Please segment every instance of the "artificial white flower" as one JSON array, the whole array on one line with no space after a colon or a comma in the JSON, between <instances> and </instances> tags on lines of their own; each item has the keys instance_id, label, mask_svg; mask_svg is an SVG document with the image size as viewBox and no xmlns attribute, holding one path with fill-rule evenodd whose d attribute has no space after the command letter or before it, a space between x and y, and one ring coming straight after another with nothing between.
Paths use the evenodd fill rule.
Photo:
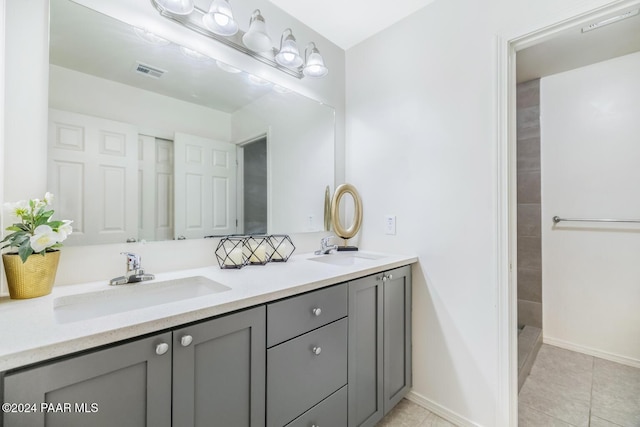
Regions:
<instances>
[{"instance_id":1,"label":"artificial white flower","mask_svg":"<svg viewBox=\"0 0 640 427\"><path fill-rule=\"evenodd\" d=\"M44 197L44 201L48 206L53 204L54 196L52 193L48 192L47 191Z\"/></svg>"},{"instance_id":2,"label":"artificial white flower","mask_svg":"<svg viewBox=\"0 0 640 427\"><path fill-rule=\"evenodd\" d=\"M34 252L37 253L42 251L58 243L59 234L53 230L49 225L39 225L34 231L34 235L30 239L30 244Z\"/></svg>"},{"instance_id":3,"label":"artificial white flower","mask_svg":"<svg viewBox=\"0 0 640 427\"><path fill-rule=\"evenodd\" d=\"M60 236L58 242L62 242L64 240L71 234L73 230L71 224L74 221L68 220L64 220L62 225L58 228L58 235Z\"/></svg>"}]
</instances>

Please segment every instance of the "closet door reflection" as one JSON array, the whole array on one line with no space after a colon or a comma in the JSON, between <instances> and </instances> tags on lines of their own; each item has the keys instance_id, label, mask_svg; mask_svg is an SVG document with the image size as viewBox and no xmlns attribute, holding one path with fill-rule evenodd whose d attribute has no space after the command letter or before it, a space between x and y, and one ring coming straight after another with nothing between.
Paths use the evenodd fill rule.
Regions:
<instances>
[{"instance_id":1,"label":"closet door reflection","mask_svg":"<svg viewBox=\"0 0 640 427\"><path fill-rule=\"evenodd\" d=\"M242 232L245 234L267 234L268 191L267 162L267 139L265 135L244 145L240 149L242 153L242 163L243 197L243 227Z\"/></svg>"}]
</instances>

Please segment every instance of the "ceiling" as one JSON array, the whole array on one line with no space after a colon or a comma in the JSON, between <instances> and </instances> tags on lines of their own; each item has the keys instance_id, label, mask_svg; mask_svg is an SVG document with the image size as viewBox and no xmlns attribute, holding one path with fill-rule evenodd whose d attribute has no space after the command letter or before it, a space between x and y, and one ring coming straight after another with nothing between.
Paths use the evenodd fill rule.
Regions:
<instances>
[{"instance_id":1,"label":"ceiling","mask_svg":"<svg viewBox=\"0 0 640 427\"><path fill-rule=\"evenodd\" d=\"M345 50L350 48L406 17L435 0L396 0L391 2L387 0L327 0L319 1L281 0L269 0L275 5L296 18L338 46Z\"/></svg>"}]
</instances>

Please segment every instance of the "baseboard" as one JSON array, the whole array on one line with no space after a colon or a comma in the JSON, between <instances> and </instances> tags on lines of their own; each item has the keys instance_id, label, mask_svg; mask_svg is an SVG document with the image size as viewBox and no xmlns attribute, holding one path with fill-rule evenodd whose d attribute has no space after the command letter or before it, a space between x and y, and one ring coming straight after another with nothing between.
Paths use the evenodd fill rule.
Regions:
<instances>
[{"instance_id":1,"label":"baseboard","mask_svg":"<svg viewBox=\"0 0 640 427\"><path fill-rule=\"evenodd\" d=\"M479 427L479 425L452 411L428 399L412 390L404 397L407 399L415 403L457 426L464 427Z\"/></svg>"},{"instance_id":2,"label":"baseboard","mask_svg":"<svg viewBox=\"0 0 640 427\"><path fill-rule=\"evenodd\" d=\"M566 341L546 336L543 336L543 343L569 350L585 354L603 359L636 368L640 368L640 360L603 351L580 345Z\"/></svg>"}]
</instances>

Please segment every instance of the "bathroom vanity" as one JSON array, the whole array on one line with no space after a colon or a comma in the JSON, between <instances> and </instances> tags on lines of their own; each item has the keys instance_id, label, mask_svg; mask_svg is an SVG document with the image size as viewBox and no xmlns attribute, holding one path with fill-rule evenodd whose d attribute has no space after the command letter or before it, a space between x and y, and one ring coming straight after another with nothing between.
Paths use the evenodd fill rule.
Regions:
<instances>
[{"instance_id":1,"label":"bathroom vanity","mask_svg":"<svg viewBox=\"0 0 640 427\"><path fill-rule=\"evenodd\" d=\"M56 288L52 295L31 301L0 301L0 315L20 331L0 331L0 340L20 339L0 352L3 402L11 405L3 415L4 426L62 426L85 425L179 426L202 425L231 426L373 426L405 395L411 385L411 263L417 262L415 257L362 253L353 255L296 255L286 263L277 263L231 271L213 267L158 275L158 285L188 278L207 278L222 286L217 291L176 301L110 313L87 317L82 304L117 301L123 291L133 298L144 298L144 287L154 282L118 289L104 289L105 282ZM78 318L56 315L57 311L80 306ZM17 323L31 315L32 322Z\"/></svg>"}]
</instances>

